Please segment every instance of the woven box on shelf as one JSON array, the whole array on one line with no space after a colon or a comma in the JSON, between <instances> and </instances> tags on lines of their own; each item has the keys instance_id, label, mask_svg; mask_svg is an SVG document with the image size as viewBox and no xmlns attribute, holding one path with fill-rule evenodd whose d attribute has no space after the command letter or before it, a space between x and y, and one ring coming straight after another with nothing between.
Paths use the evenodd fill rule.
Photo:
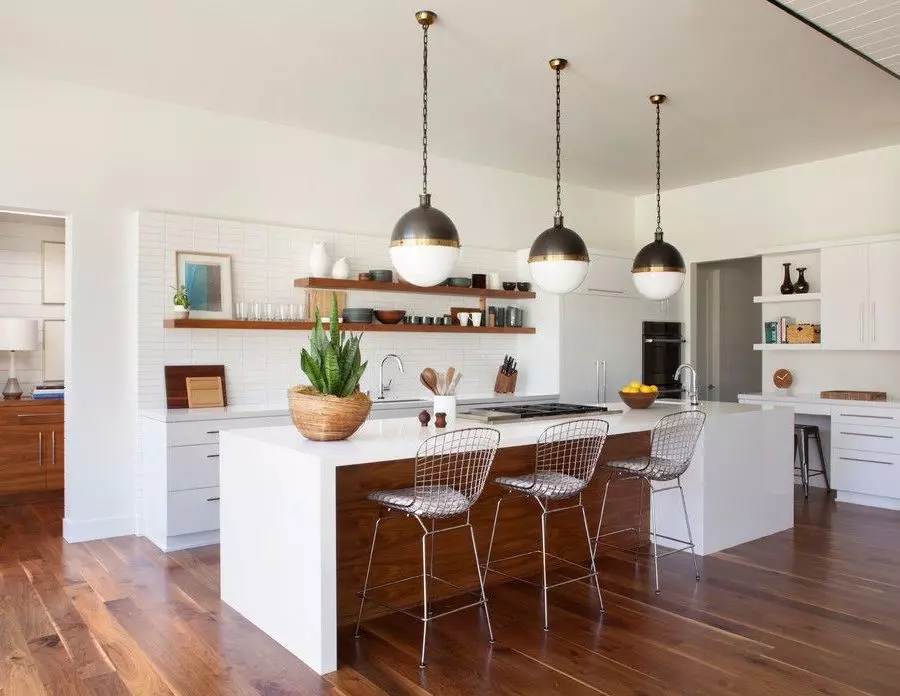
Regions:
<instances>
[{"instance_id":1,"label":"woven box on shelf","mask_svg":"<svg viewBox=\"0 0 900 696\"><path fill-rule=\"evenodd\" d=\"M806 344L821 343L821 326L818 324L792 324L787 326L785 339L788 344Z\"/></svg>"}]
</instances>

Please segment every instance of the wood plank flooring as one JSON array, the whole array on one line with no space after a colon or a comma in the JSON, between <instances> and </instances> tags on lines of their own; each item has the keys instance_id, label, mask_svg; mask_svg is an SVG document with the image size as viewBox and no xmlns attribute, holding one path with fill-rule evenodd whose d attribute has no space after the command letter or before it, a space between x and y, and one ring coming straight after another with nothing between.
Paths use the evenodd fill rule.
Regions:
<instances>
[{"instance_id":1,"label":"wood plank flooring","mask_svg":"<svg viewBox=\"0 0 900 696\"><path fill-rule=\"evenodd\" d=\"M431 625L428 669L418 670L419 624L399 615L366 622L361 640L341 634L342 667L322 679L219 601L217 546L165 555L144 539L129 537L71 545L61 541L61 503L40 501L0 508L0 696L40 695L233 696L524 694L668 696L687 694L766 696L778 694L847 696L900 694L900 513L829 502L816 489L809 504L797 500L795 529L703 559L703 581L695 584L689 558L682 554L666 559L661 567L662 595L654 595L648 566L622 554L604 559L601 567L607 612L601 621L596 597L586 585L572 584L552 592L551 633L541 631L539 593L528 585L512 583L493 588L490 598L497 643L488 645L483 620L476 611L453 614Z\"/></svg>"}]
</instances>

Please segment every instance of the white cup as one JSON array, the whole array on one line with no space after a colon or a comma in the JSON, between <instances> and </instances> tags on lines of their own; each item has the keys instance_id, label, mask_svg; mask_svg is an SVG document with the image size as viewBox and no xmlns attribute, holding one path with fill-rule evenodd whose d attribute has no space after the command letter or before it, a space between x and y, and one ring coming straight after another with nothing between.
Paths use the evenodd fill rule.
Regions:
<instances>
[{"instance_id":1,"label":"white cup","mask_svg":"<svg viewBox=\"0 0 900 696\"><path fill-rule=\"evenodd\" d=\"M501 282L499 273L488 273L487 284L489 289L494 289L496 290L501 289Z\"/></svg>"},{"instance_id":2,"label":"white cup","mask_svg":"<svg viewBox=\"0 0 900 696\"><path fill-rule=\"evenodd\" d=\"M457 316L461 326L467 326L469 321L469 316L470 316L468 312L458 312Z\"/></svg>"},{"instance_id":3,"label":"white cup","mask_svg":"<svg viewBox=\"0 0 900 696\"><path fill-rule=\"evenodd\" d=\"M482 312L472 312L471 314L472 322L473 326L481 326L482 316Z\"/></svg>"},{"instance_id":4,"label":"white cup","mask_svg":"<svg viewBox=\"0 0 900 696\"><path fill-rule=\"evenodd\" d=\"M448 426L452 426L456 423L457 409L457 395L435 395L433 403L434 413L442 412L446 414L446 421Z\"/></svg>"}]
</instances>

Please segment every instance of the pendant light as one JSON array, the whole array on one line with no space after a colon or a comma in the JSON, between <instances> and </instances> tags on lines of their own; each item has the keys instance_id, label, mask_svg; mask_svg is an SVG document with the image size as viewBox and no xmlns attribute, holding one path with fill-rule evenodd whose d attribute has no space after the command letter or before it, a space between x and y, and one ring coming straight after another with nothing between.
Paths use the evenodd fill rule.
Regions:
<instances>
[{"instance_id":1,"label":"pendant light","mask_svg":"<svg viewBox=\"0 0 900 696\"><path fill-rule=\"evenodd\" d=\"M674 246L664 241L661 223L661 146L660 107L667 99L666 95L659 94L650 96L650 100L656 109L656 196L657 224L654 241L643 247L637 254L633 262L632 275L636 288L641 295L653 300L664 300L673 296L683 285L686 269L682 255Z\"/></svg>"},{"instance_id":2,"label":"pendant light","mask_svg":"<svg viewBox=\"0 0 900 696\"><path fill-rule=\"evenodd\" d=\"M561 146L560 73L567 65L567 60L562 58L551 59L549 65L556 75L556 207L553 226L541 233L534 241L529 252L528 262L531 275L536 284L543 290L555 294L565 294L573 291L583 282L589 267L588 249L581 237L573 230L564 226L561 208Z\"/></svg>"},{"instance_id":3,"label":"pendant light","mask_svg":"<svg viewBox=\"0 0 900 696\"><path fill-rule=\"evenodd\" d=\"M422 143L422 192L419 198L419 205L405 213L397 222L392 233L389 252L393 266L404 280L418 286L433 286L444 281L452 272L459 254L459 236L454 224L448 216L439 209L432 207L427 183L428 163L427 157L428 135L428 33L430 25L436 20L437 15L433 12L425 10L416 13L416 19L423 29L423 93L422 112L423 120Z\"/></svg>"}]
</instances>

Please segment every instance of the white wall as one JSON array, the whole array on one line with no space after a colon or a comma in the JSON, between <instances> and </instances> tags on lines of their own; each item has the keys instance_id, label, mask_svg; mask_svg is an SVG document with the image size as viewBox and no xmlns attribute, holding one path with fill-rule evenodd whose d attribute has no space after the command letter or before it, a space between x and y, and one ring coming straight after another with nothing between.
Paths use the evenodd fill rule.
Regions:
<instances>
[{"instance_id":1,"label":"white wall","mask_svg":"<svg viewBox=\"0 0 900 696\"><path fill-rule=\"evenodd\" d=\"M12 221L0 216L0 317L19 317L39 320L39 350L17 353L17 378L24 393L30 393L35 385L43 381L43 319L64 319L65 305L42 304L42 241L64 242L65 232L63 221L59 219L34 217ZM0 354L0 384L4 384L8 378L9 354L3 350Z\"/></svg>"},{"instance_id":2,"label":"white wall","mask_svg":"<svg viewBox=\"0 0 900 696\"><path fill-rule=\"evenodd\" d=\"M128 533L133 530L137 408L137 362L138 210L172 210L219 218L255 220L386 237L400 213L416 204L420 161L418 154L294 129L0 72L4 106L0 114L0 206L67 214L68 303L66 434L67 464L65 533L69 540ZM430 171L435 205L453 216L465 245L516 250L551 223L553 188L551 181L433 157ZM566 187L566 219L594 246L628 251L633 243L633 198L579 187ZM410 148L418 146L417 135L410 133Z\"/></svg>"},{"instance_id":3,"label":"white wall","mask_svg":"<svg viewBox=\"0 0 900 696\"><path fill-rule=\"evenodd\" d=\"M900 145L666 192L662 198L665 238L679 248L688 264L753 255L759 251L785 245L898 233L900 224ZM847 353L825 352L817 356L773 352L763 355L763 389L771 389L771 373L778 367L790 367L797 377L797 391L812 392L827 388L887 389L900 396L900 353ZM655 224L655 196L642 196L635 200L635 236L638 246L650 241ZM781 267L764 264L763 275L765 294L777 294ZM813 292L817 289L818 269L812 271ZM805 255L797 254L793 262L810 261ZM692 316L687 305L683 316ZM692 293L684 293L687 303ZM690 271L686 282L693 282Z\"/></svg>"}]
</instances>

